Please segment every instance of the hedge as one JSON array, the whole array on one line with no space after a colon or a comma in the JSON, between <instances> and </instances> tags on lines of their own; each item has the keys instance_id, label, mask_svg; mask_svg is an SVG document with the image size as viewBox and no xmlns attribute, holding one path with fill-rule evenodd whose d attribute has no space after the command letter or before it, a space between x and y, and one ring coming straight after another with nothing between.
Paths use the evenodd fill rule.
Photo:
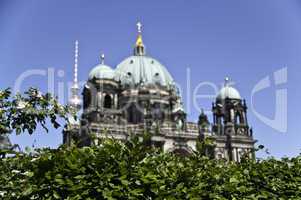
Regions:
<instances>
[{"instance_id":1,"label":"hedge","mask_svg":"<svg viewBox=\"0 0 301 200\"><path fill-rule=\"evenodd\" d=\"M251 160L245 159L240 163L229 162L222 160L210 159L197 152L190 156L185 157L163 152L159 149L146 146L136 138L124 143L108 139L103 141L100 146L79 148L63 146L57 149L41 149L32 154L20 154L0 160L0 198L5 199L240 199L301 199L301 157L277 159L271 158L264 160Z\"/></svg>"}]
</instances>

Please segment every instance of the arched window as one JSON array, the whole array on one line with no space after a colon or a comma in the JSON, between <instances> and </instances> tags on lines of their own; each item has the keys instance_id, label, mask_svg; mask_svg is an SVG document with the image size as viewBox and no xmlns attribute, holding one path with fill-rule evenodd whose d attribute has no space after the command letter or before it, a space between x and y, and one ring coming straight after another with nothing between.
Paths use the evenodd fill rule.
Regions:
<instances>
[{"instance_id":1,"label":"arched window","mask_svg":"<svg viewBox=\"0 0 301 200\"><path fill-rule=\"evenodd\" d=\"M128 119L129 124L130 123L132 123L136 124L142 122L143 118L142 112L140 107L137 107L140 105L132 104L128 107L127 111Z\"/></svg>"},{"instance_id":2,"label":"arched window","mask_svg":"<svg viewBox=\"0 0 301 200\"><path fill-rule=\"evenodd\" d=\"M245 114L241 113L240 114L239 118L240 116L240 122L241 124L245 124L244 115Z\"/></svg>"},{"instance_id":3,"label":"arched window","mask_svg":"<svg viewBox=\"0 0 301 200\"><path fill-rule=\"evenodd\" d=\"M236 125L237 124L244 124L244 122L243 115L239 112L237 112L235 118Z\"/></svg>"},{"instance_id":4,"label":"arched window","mask_svg":"<svg viewBox=\"0 0 301 200\"><path fill-rule=\"evenodd\" d=\"M105 94L104 103L104 108L112 108L112 100L111 96L107 94L106 96Z\"/></svg>"},{"instance_id":5,"label":"arched window","mask_svg":"<svg viewBox=\"0 0 301 200\"><path fill-rule=\"evenodd\" d=\"M128 114L128 122L130 123L134 123L134 105L130 105L128 108L127 112Z\"/></svg>"},{"instance_id":6,"label":"arched window","mask_svg":"<svg viewBox=\"0 0 301 200\"><path fill-rule=\"evenodd\" d=\"M240 120L239 113L236 113L235 118L235 124L240 124Z\"/></svg>"},{"instance_id":7,"label":"arched window","mask_svg":"<svg viewBox=\"0 0 301 200\"><path fill-rule=\"evenodd\" d=\"M157 120L161 120L162 118L162 111L159 104L155 104L152 111L152 115L153 119Z\"/></svg>"},{"instance_id":8,"label":"arched window","mask_svg":"<svg viewBox=\"0 0 301 200\"><path fill-rule=\"evenodd\" d=\"M83 102L83 107L84 109L88 108L91 104L93 102L91 102L92 100L91 95L92 97L91 92L89 89L85 88L83 93L83 97L84 101Z\"/></svg>"}]
</instances>

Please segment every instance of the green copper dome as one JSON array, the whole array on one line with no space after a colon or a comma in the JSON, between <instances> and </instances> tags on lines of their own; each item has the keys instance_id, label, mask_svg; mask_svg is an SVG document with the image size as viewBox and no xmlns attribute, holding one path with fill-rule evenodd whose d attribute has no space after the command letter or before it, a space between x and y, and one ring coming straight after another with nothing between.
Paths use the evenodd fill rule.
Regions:
<instances>
[{"instance_id":1,"label":"green copper dome","mask_svg":"<svg viewBox=\"0 0 301 200\"><path fill-rule=\"evenodd\" d=\"M169 73L163 65L155 59L147 56L141 55L135 55L127 58L118 65L115 71L115 80L120 81L122 85L126 84L133 85L138 85L142 84L147 85L158 84L162 86L166 86L173 85L174 81Z\"/></svg>"},{"instance_id":2,"label":"green copper dome","mask_svg":"<svg viewBox=\"0 0 301 200\"><path fill-rule=\"evenodd\" d=\"M146 56L145 47L143 43L141 31L141 25L142 24L138 23L138 34L134 50L134 55L127 58L120 63L115 70L115 80L120 82L122 86L128 85L132 86L145 85L151 85L172 86L175 84L171 76L165 67L158 61L152 57Z\"/></svg>"},{"instance_id":3,"label":"green copper dome","mask_svg":"<svg viewBox=\"0 0 301 200\"><path fill-rule=\"evenodd\" d=\"M104 64L100 64L96 66L90 71L89 76L89 80L96 78L97 79L114 79L114 70L110 67Z\"/></svg>"}]
</instances>

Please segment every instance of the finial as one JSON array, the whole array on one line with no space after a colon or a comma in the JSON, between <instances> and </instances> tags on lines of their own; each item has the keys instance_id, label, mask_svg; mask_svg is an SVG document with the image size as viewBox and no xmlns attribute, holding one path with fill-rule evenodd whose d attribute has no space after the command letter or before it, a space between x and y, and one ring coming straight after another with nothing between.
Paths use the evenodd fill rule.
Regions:
<instances>
[{"instance_id":1,"label":"finial","mask_svg":"<svg viewBox=\"0 0 301 200\"><path fill-rule=\"evenodd\" d=\"M142 26L141 22L139 22L135 25L137 25L138 33L138 34L135 47L134 51L134 55L138 55L140 56L145 55L145 49L142 38Z\"/></svg>"},{"instance_id":2,"label":"finial","mask_svg":"<svg viewBox=\"0 0 301 200\"><path fill-rule=\"evenodd\" d=\"M74 66L74 84L77 84L78 80L78 40L76 40L75 43L75 58L74 63L75 61Z\"/></svg>"},{"instance_id":3,"label":"finial","mask_svg":"<svg viewBox=\"0 0 301 200\"><path fill-rule=\"evenodd\" d=\"M101 64L104 64L105 56L103 52L101 55Z\"/></svg>"},{"instance_id":4,"label":"finial","mask_svg":"<svg viewBox=\"0 0 301 200\"><path fill-rule=\"evenodd\" d=\"M140 21L138 21L137 25L136 23L138 32L140 35L142 32L142 25Z\"/></svg>"},{"instance_id":5,"label":"finial","mask_svg":"<svg viewBox=\"0 0 301 200\"><path fill-rule=\"evenodd\" d=\"M225 77L225 81L224 85L227 86L228 86L230 79L229 77Z\"/></svg>"}]
</instances>

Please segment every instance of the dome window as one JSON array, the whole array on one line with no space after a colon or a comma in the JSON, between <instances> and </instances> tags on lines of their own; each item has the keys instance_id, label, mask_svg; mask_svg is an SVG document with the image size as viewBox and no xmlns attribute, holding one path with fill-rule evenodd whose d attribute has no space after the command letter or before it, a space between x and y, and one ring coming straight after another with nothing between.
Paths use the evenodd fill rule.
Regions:
<instances>
[{"instance_id":1,"label":"dome window","mask_svg":"<svg viewBox=\"0 0 301 200\"><path fill-rule=\"evenodd\" d=\"M131 72L128 72L127 75L130 76L132 75Z\"/></svg>"},{"instance_id":2,"label":"dome window","mask_svg":"<svg viewBox=\"0 0 301 200\"><path fill-rule=\"evenodd\" d=\"M130 64L133 64L135 62L132 60L130 60Z\"/></svg>"},{"instance_id":3,"label":"dome window","mask_svg":"<svg viewBox=\"0 0 301 200\"><path fill-rule=\"evenodd\" d=\"M156 74L155 72L155 76L159 76L159 75L158 71Z\"/></svg>"},{"instance_id":4,"label":"dome window","mask_svg":"<svg viewBox=\"0 0 301 200\"><path fill-rule=\"evenodd\" d=\"M153 61L152 59L151 64L154 64L154 60Z\"/></svg>"}]
</instances>

